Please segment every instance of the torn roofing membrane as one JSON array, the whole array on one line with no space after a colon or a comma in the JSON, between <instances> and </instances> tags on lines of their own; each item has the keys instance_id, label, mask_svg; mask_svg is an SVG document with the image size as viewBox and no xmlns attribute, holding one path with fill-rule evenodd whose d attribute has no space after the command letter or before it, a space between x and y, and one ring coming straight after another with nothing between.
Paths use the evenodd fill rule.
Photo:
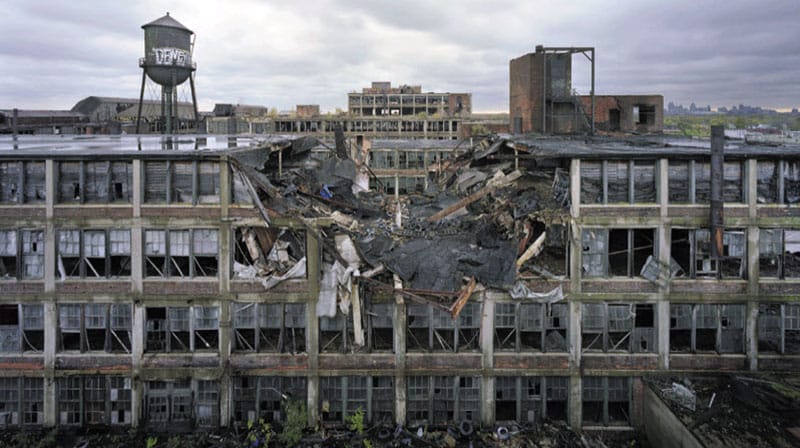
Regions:
<instances>
[{"instance_id":1,"label":"torn roofing membrane","mask_svg":"<svg viewBox=\"0 0 800 448\"><path fill-rule=\"evenodd\" d=\"M460 291L468 277L487 287L511 290L517 281L517 258L526 248L532 225L520 225L544 206L554 207L566 215L565 204L555 201L554 186L563 189L563 182L555 182L557 168L543 168L549 173L543 180L519 171L506 159L495 160L491 157L514 154L513 146L506 139L496 138L482 141L458 157L444 158L424 168L428 188L426 193L393 198L374 191L364 191L355 185L359 175L375 176L367 164L368 154L364 148L351 146L345 151L334 149L312 138L303 138L230 152L233 164L259 190L258 199L270 213L299 219L307 223L317 219L333 218L334 224L320 232L324 256L346 264L333 241L336 235L347 234L352 238L360 261L358 268L367 271L380 266L398 277L406 288L446 293Z\"/></svg>"}]
</instances>

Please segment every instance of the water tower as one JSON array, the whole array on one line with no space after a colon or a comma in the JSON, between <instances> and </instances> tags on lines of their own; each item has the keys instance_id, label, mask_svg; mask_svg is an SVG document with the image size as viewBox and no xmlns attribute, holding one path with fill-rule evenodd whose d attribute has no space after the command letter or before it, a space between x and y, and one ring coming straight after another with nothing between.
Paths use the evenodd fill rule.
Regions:
<instances>
[{"instance_id":1,"label":"water tower","mask_svg":"<svg viewBox=\"0 0 800 448\"><path fill-rule=\"evenodd\" d=\"M139 64L143 71L137 119L136 131L138 135L140 125L146 80L148 76L152 81L161 86L161 116L164 126L164 133L172 134L179 117L177 87L182 84L188 79L190 83L195 126L198 124L198 116L194 78L194 73L196 66L192 59L193 49L193 32L174 19L168 13L164 16L141 27L144 29L145 45L145 56L139 60Z\"/></svg>"}]
</instances>

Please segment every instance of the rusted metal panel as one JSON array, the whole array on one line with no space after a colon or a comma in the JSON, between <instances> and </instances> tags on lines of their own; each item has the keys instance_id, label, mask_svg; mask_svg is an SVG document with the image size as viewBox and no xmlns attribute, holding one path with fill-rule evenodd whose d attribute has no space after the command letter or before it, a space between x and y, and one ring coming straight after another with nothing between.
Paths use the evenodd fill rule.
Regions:
<instances>
[{"instance_id":1,"label":"rusted metal panel","mask_svg":"<svg viewBox=\"0 0 800 448\"><path fill-rule=\"evenodd\" d=\"M723 197L724 155L724 131L722 125L711 126L711 183L710 224L712 248L712 255L716 260L724 256L723 239L724 228Z\"/></svg>"}]
</instances>

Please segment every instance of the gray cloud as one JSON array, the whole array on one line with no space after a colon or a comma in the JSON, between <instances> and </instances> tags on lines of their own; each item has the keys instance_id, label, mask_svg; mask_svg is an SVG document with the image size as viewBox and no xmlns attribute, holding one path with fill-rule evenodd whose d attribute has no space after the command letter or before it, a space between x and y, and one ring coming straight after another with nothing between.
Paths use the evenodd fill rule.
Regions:
<instances>
[{"instance_id":1,"label":"gray cloud","mask_svg":"<svg viewBox=\"0 0 800 448\"><path fill-rule=\"evenodd\" d=\"M289 109L300 103L319 103L323 110L346 109L346 93L368 85L375 79L401 84L421 84L424 90L472 91L475 111L505 111L508 106L508 61L542 44L554 46L593 46L597 48L597 93L663 93L666 101L719 105L746 103L786 109L800 105L798 27L800 11L795 1L692 1L648 2L632 1L602 2L589 0L555 3L542 1L366 1L320 0L301 2L239 0L221 3L192 0L175 0L169 4L171 15L196 32L197 88L201 109L210 109L215 102L237 102ZM0 52L3 80L0 90L0 108L68 108L87 95L137 97L141 73L136 62L143 52L142 25L164 14L164 5L154 0L113 4L98 1L56 2L38 0L5 4L0 26L6 37ZM588 68L576 62L576 87L586 92Z\"/></svg>"}]
</instances>

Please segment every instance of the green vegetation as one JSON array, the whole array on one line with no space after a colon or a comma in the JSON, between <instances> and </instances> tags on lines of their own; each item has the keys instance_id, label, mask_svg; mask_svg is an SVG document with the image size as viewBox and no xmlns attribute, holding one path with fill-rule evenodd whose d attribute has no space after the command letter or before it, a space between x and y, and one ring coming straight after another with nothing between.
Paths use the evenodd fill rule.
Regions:
<instances>
[{"instance_id":1,"label":"green vegetation","mask_svg":"<svg viewBox=\"0 0 800 448\"><path fill-rule=\"evenodd\" d=\"M255 447L268 447L271 441L273 434L270 424L265 422L263 418L259 420L257 426L252 420L248 420L247 426L248 432L246 439L250 446Z\"/></svg>"},{"instance_id":2,"label":"green vegetation","mask_svg":"<svg viewBox=\"0 0 800 448\"><path fill-rule=\"evenodd\" d=\"M365 413L363 409L359 407L354 414L348 417L347 418L349 425L349 430L354 431L360 436L364 437L365 433ZM372 446L371 441L365 438L363 440L363 444L365 448L371 448Z\"/></svg>"},{"instance_id":3,"label":"green vegetation","mask_svg":"<svg viewBox=\"0 0 800 448\"><path fill-rule=\"evenodd\" d=\"M671 129L679 134L687 137L706 138L710 138L710 125L722 125L726 127L741 129L761 124L794 130L800 130L800 117L787 114L738 116L736 115L673 115L664 117L665 130Z\"/></svg>"},{"instance_id":4,"label":"green vegetation","mask_svg":"<svg viewBox=\"0 0 800 448\"><path fill-rule=\"evenodd\" d=\"M305 403L301 400L291 400L284 403L284 411L286 415L286 421L283 426L282 432L278 435L278 439L287 446L296 446L303 437L303 432L307 426L307 412Z\"/></svg>"}]
</instances>

